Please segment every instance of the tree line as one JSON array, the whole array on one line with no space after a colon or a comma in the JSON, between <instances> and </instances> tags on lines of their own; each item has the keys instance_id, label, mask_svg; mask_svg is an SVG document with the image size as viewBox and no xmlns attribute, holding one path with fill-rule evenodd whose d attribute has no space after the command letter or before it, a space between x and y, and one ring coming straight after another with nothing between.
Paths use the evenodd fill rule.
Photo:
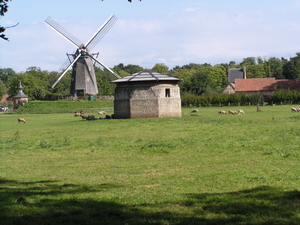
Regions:
<instances>
[{"instance_id":1,"label":"tree line","mask_svg":"<svg viewBox=\"0 0 300 225\"><path fill-rule=\"evenodd\" d=\"M201 64L192 63L181 66L176 66L170 69L167 65L160 63L155 64L150 70L163 74L179 78L184 81L179 83L182 95L212 96L221 93L228 84L228 69L233 68L246 68L247 78L263 78L274 77L277 79L300 79L300 53L296 53L296 56L288 59L272 57L271 58L253 57L244 58L240 64L234 61L213 65L207 63ZM55 97L66 96L70 96L69 92L71 81L71 69L52 90L51 86L59 76L58 72L43 70L38 67L30 67L24 72L16 72L10 68L0 68L0 98L6 93L13 97L18 91L19 82L21 81L25 92L31 100L55 99ZM95 67L95 73L99 91L99 95L113 95L115 86L110 81L116 79L109 72L101 68ZM136 73L148 68L144 68L138 65L129 64L127 65L121 63L111 68L118 74L123 77Z\"/></svg>"}]
</instances>

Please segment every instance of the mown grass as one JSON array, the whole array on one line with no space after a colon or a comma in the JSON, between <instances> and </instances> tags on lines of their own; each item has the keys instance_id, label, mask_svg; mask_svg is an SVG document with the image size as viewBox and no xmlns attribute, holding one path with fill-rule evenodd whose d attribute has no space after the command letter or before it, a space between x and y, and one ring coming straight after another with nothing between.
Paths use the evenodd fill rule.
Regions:
<instances>
[{"instance_id":1,"label":"mown grass","mask_svg":"<svg viewBox=\"0 0 300 225\"><path fill-rule=\"evenodd\" d=\"M17 114L0 115L0 218L1 224L170 224L300 224L300 169L299 165L300 129L300 114L291 111L289 106L261 107L264 112L256 112L256 107L243 107L246 115L218 115L219 108L200 108L197 114L191 116L190 109L183 109L183 118L171 118L85 121L70 113L58 114L23 114L26 124L17 124ZM222 107L226 110L239 108L235 107Z\"/></svg>"}]
</instances>

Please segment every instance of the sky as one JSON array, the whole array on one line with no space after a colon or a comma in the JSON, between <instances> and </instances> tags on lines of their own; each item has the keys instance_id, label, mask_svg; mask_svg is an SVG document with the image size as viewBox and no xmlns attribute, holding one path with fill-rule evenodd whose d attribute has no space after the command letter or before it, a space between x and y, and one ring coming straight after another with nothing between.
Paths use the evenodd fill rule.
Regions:
<instances>
[{"instance_id":1,"label":"sky","mask_svg":"<svg viewBox=\"0 0 300 225\"><path fill-rule=\"evenodd\" d=\"M109 16L113 14L118 18L117 22L92 51L95 53L99 52L99 60L111 68L120 63L138 65L144 68L151 69L157 63L163 63L171 69L176 66L181 66L192 63L200 64L207 63L212 65L234 61L238 63L242 62L243 58L252 57L259 57L266 58L275 57L288 59L300 51L300 0L141 0L132 0L131 4L126 0L25 0L11 0L8 11L0 20L1 26L8 27L19 23L16 27L7 29L5 33L10 42L0 39L0 68L11 68L17 72L25 72L28 68L33 66L50 71L57 71L67 59L66 53L73 53L77 48L43 22L49 16L85 44Z\"/></svg>"}]
</instances>

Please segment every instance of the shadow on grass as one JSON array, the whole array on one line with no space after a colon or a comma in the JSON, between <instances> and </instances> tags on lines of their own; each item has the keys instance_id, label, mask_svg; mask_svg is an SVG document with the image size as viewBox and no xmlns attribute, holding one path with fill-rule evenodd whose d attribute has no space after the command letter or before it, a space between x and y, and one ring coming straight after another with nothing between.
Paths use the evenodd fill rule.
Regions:
<instances>
[{"instance_id":1,"label":"shadow on grass","mask_svg":"<svg viewBox=\"0 0 300 225\"><path fill-rule=\"evenodd\" d=\"M0 225L20 224L25 225L63 224L67 225L80 224L100 224L111 225L118 224L139 225L154 224L158 225L201 224L247 224L251 225L284 224L300 224L300 191L285 192L279 189L267 187L261 187L237 192L225 193L209 193L199 194L191 193L184 196L186 200L181 202L165 202L158 205L154 204L127 205L118 203L112 199L104 199L98 200L79 197L79 194L94 192L101 195L101 191L109 191L110 188L118 188L119 186L108 184L102 184L98 186L79 185L67 184L59 185L54 181L45 181L21 183L14 181L0 179ZM74 197L63 198L64 194L74 194Z\"/></svg>"}]
</instances>

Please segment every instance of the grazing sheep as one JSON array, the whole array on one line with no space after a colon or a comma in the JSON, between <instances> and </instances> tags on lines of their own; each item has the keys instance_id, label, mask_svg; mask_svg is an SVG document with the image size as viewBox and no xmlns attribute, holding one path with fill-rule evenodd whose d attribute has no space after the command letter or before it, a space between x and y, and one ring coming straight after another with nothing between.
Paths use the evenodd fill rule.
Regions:
<instances>
[{"instance_id":1,"label":"grazing sheep","mask_svg":"<svg viewBox=\"0 0 300 225\"><path fill-rule=\"evenodd\" d=\"M193 113L199 112L198 111L198 109L194 109L190 112Z\"/></svg>"},{"instance_id":2,"label":"grazing sheep","mask_svg":"<svg viewBox=\"0 0 300 225\"><path fill-rule=\"evenodd\" d=\"M99 110L98 115L102 115L107 113L104 111L100 111Z\"/></svg>"},{"instance_id":3,"label":"grazing sheep","mask_svg":"<svg viewBox=\"0 0 300 225\"><path fill-rule=\"evenodd\" d=\"M81 114L82 119L87 119L89 115L82 114L82 116Z\"/></svg>"},{"instance_id":4,"label":"grazing sheep","mask_svg":"<svg viewBox=\"0 0 300 225\"><path fill-rule=\"evenodd\" d=\"M77 112L75 112L74 116L81 116L81 113Z\"/></svg>"},{"instance_id":5,"label":"grazing sheep","mask_svg":"<svg viewBox=\"0 0 300 225\"><path fill-rule=\"evenodd\" d=\"M75 112L74 116L80 116L84 114L83 111L79 111L81 112Z\"/></svg>"},{"instance_id":6,"label":"grazing sheep","mask_svg":"<svg viewBox=\"0 0 300 225\"><path fill-rule=\"evenodd\" d=\"M227 114L227 112L223 110L221 110L217 113L222 114Z\"/></svg>"},{"instance_id":7,"label":"grazing sheep","mask_svg":"<svg viewBox=\"0 0 300 225\"><path fill-rule=\"evenodd\" d=\"M297 109L293 107L292 106L291 111L293 111L297 112Z\"/></svg>"},{"instance_id":8,"label":"grazing sheep","mask_svg":"<svg viewBox=\"0 0 300 225\"><path fill-rule=\"evenodd\" d=\"M233 114L233 115L237 114L237 111L233 110L229 110L228 114Z\"/></svg>"},{"instance_id":9,"label":"grazing sheep","mask_svg":"<svg viewBox=\"0 0 300 225\"><path fill-rule=\"evenodd\" d=\"M239 109L238 112L239 115L244 114L245 114L243 110Z\"/></svg>"},{"instance_id":10,"label":"grazing sheep","mask_svg":"<svg viewBox=\"0 0 300 225\"><path fill-rule=\"evenodd\" d=\"M18 123L22 122L25 123L25 119L23 118L18 118Z\"/></svg>"}]
</instances>

